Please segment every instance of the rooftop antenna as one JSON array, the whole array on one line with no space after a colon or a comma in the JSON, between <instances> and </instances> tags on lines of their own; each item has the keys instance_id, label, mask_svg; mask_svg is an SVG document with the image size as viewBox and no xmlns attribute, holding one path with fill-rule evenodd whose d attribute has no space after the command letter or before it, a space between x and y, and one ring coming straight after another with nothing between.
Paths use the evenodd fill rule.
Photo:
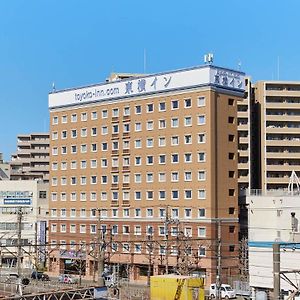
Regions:
<instances>
[{"instance_id":1,"label":"rooftop antenna","mask_svg":"<svg viewBox=\"0 0 300 300\"><path fill-rule=\"evenodd\" d=\"M298 177L295 171L293 170L291 174L288 186L288 194L294 195L294 184L296 187L296 191L299 195L300 191L300 182Z\"/></svg>"},{"instance_id":2,"label":"rooftop antenna","mask_svg":"<svg viewBox=\"0 0 300 300\"><path fill-rule=\"evenodd\" d=\"M214 57L213 53L207 53L209 54L205 54L204 57L204 62L205 64L212 65Z\"/></svg>"},{"instance_id":3,"label":"rooftop antenna","mask_svg":"<svg viewBox=\"0 0 300 300\"><path fill-rule=\"evenodd\" d=\"M56 89L54 81L52 84L52 92L56 92Z\"/></svg>"}]
</instances>

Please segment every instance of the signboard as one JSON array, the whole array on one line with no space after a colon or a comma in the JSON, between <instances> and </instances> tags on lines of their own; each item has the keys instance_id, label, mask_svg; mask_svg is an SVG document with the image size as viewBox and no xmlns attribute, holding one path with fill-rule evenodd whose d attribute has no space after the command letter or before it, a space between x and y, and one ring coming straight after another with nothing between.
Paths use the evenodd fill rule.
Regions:
<instances>
[{"instance_id":1,"label":"signboard","mask_svg":"<svg viewBox=\"0 0 300 300\"><path fill-rule=\"evenodd\" d=\"M162 73L143 77L135 77L125 80L78 88L61 91L49 94L49 108L53 108L63 106L74 105L83 103L107 101L110 100L122 99L130 97L177 90L210 85L227 89L244 92L245 86L245 74L241 72L216 67L209 65L166 73Z\"/></svg>"},{"instance_id":2,"label":"signboard","mask_svg":"<svg viewBox=\"0 0 300 300\"><path fill-rule=\"evenodd\" d=\"M7 198L3 199L3 204L8 205L31 205L31 199L27 199L15 198Z\"/></svg>"}]
</instances>

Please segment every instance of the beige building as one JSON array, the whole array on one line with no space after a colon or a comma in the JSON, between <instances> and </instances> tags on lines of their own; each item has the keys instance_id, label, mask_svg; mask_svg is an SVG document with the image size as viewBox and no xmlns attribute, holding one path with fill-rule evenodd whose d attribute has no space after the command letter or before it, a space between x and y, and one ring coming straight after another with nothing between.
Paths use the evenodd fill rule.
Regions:
<instances>
[{"instance_id":1,"label":"beige building","mask_svg":"<svg viewBox=\"0 0 300 300\"><path fill-rule=\"evenodd\" d=\"M10 170L9 163L4 161L3 158L3 153L0 152L0 180L9 180L9 176Z\"/></svg>"},{"instance_id":2,"label":"beige building","mask_svg":"<svg viewBox=\"0 0 300 300\"><path fill-rule=\"evenodd\" d=\"M50 242L51 246L50 271L57 274L68 271L78 272L78 261L85 262L83 274L88 277L93 277L97 269L95 244L104 242L106 246L105 261L111 264L119 263L124 270L129 269L131 278L140 279L147 275L149 262L153 273L173 272L175 268L182 272L195 270L207 278L207 283L215 281L217 273L218 227L220 222L221 250L221 272L223 281L238 273L238 159L237 108L244 95L244 73L207 65L171 72L108 82L103 84L59 91L49 95L49 102L51 126L50 133Z\"/></svg>"},{"instance_id":3,"label":"beige building","mask_svg":"<svg viewBox=\"0 0 300 300\"><path fill-rule=\"evenodd\" d=\"M300 82L274 81L260 81L255 84L255 100L258 106L258 112L260 116L260 151L258 157L261 157L260 166L260 175L261 181L260 185L263 190L278 189L287 189L290 177L293 170L299 175L300 169L300 134L299 130L300 126Z\"/></svg>"},{"instance_id":4,"label":"beige building","mask_svg":"<svg viewBox=\"0 0 300 300\"><path fill-rule=\"evenodd\" d=\"M10 169L10 176L11 180L35 180L39 179L44 181L45 183L49 182L49 133L33 133L29 134L25 134L17 136L17 152L11 156Z\"/></svg>"}]
</instances>

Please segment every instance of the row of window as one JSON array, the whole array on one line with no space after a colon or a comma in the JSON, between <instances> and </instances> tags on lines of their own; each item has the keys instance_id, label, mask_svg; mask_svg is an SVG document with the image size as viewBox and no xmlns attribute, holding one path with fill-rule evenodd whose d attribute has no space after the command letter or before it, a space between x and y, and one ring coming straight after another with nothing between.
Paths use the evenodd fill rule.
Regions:
<instances>
[{"instance_id":1,"label":"row of window","mask_svg":"<svg viewBox=\"0 0 300 300\"><path fill-rule=\"evenodd\" d=\"M80 151L80 153L87 153L90 147L91 152L98 152L98 143L91 143L90 145L86 144L81 144L80 146L75 144L70 146L70 153L75 154ZM134 139L134 148L139 149L143 147L143 143L144 141L147 148L151 148L155 146L155 140L152 136L144 140L142 139ZM110 144L106 140L100 144L100 151L109 151L109 145L111 146L111 150L120 150L120 142L117 140L113 140ZM176 136L171 136L170 143L171 146L176 146L180 145L180 138L177 134ZM198 144L202 144L206 142L206 137L205 133L198 133L196 140ZM192 144L192 134L187 134L183 136L183 144ZM166 147L166 137L158 137L158 147ZM130 149L130 140L125 140L122 142L123 150ZM68 146L64 145L60 147L60 154L68 154ZM55 146L56 147L52 147L52 155L59 155L59 148Z\"/></svg>"},{"instance_id":2,"label":"row of window","mask_svg":"<svg viewBox=\"0 0 300 300\"><path fill-rule=\"evenodd\" d=\"M171 182L177 182L182 180L186 182L189 182L193 180L193 173L195 173L198 181L206 181L206 170L201 170L193 172L189 170L182 172L183 178L179 176L180 172L175 171L171 172L170 176ZM122 180L123 184L130 184L130 174L126 174L120 175L117 173L112 173L111 178L111 184L119 184ZM92 174L89 178L85 176L80 176L80 185L86 185L89 181L91 185L92 184L97 184L97 176ZM144 182L151 183L155 182L155 177L153 172L148 172L144 175L145 177ZM135 173L132 175L134 178L134 183L138 183L138 184L143 182L143 177L141 173ZM158 182L166 182L166 172L159 172L157 175ZM108 184L108 175L101 175L101 184ZM63 176L60 179L60 185L65 186L68 182L67 177ZM57 186L59 183L59 178L52 176L52 186Z\"/></svg>"},{"instance_id":3,"label":"row of window","mask_svg":"<svg viewBox=\"0 0 300 300\"><path fill-rule=\"evenodd\" d=\"M155 248L152 244L148 244L143 248L141 243L132 243L133 252L137 254L141 254L142 252L155 254ZM120 251L124 253L131 253L131 248L129 243L119 243L113 242L111 245L111 252L118 252ZM206 257L206 246L198 246L196 251L191 247L186 247L184 251L186 255L197 255L200 257ZM178 255L178 245L170 245L169 255ZM159 245L157 249L159 255L166 255L166 245ZM60 249L67 249L66 240L59 240ZM76 241L71 240L69 248L71 250L76 250ZM57 240L51 240L51 248L55 248L57 244ZM234 245L229 245L229 251L232 252L235 250ZM104 251L108 251L107 247L105 247Z\"/></svg>"},{"instance_id":4,"label":"row of window","mask_svg":"<svg viewBox=\"0 0 300 300\"><path fill-rule=\"evenodd\" d=\"M112 134L116 134L120 132L120 124L113 124L110 129ZM158 121L158 129L163 129L167 128L167 122L164 118ZM184 126L187 127L192 126L192 117L187 115L184 119ZM171 128L179 128L179 118L171 118ZM150 131L154 130L154 121L151 120L146 122L146 130ZM136 122L134 126L134 132L142 132L142 122ZM122 125L123 129L123 133L129 133L131 129L131 125L129 122ZM198 116L198 120L197 125L204 125L206 121L205 115ZM103 125L101 128L101 135L105 135L109 134L109 126ZM88 128L80 128L80 137L88 137ZM93 126L90 130L90 136L97 136L98 132L98 128ZM78 138L78 133L77 129L71 129L70 133L72 138ZM62 130L60 135L62 139L68 139L68 130ZM52 140L57 140L59 137L58 131L52 131Z\"/></svg>"},{"instance_id":5,"label":"row of window","mask_svg":"<svg viewBox=\"0 0 300 300\"><path fill-rule=\"evenodd\" d=\"M153 190L141 191L133 191L133 192L129 190L120 192L114 189L111 193L111 201L117 201L121 200L130 201L133 193L134 200L139 201L146 199L147 200L154 200L155 196L155 192ZM171 200L178 200L182 195L185 200L193 200L193 189L186 189L184 190L172 190L168 192L165 190L161 190L157 192L158 194L157 196L159 200L166 200L167 198L171 198ZM58 199L58 194L55 192L51 192L51 201L67 201L67 193L64 192L60 193L60 199ZM197 192L197 198L200 200L206 200L206 189L198 189ZM105 190L100 193L100 200L105 201L109 200L108 198L108 194ZM87 192L80 192L80 201L87 201ZM90 201L97 201L97 192L90 192ZM73 191L70 195L70 201L77 201L77 193ZM234 196L234 189L230 189L229 191L233 191L233 193L230 192L229 196Z\"/></svg>"},{"instance_id":6,"label":"row of window","mask_svg":"<svg viewBox=\"0 0 300 300\"><path fill-rule=\"evenodd\" d=\"M158 112L165 112L167 109L167 104L164 100L158 103ZM179 109L180 105L180 100L172 100L170 104L171 104L171 109L174 110ZM155 107L153 103L146 103L146 113L152 113L155 111ZM111 117L120 117L120 108L112 108L110 114L111 112ZM131 106L125 106L122 113L124 117L130 116L131 112ZM201 107L205 106L205 97L200 96L197 100L197 107ZM184 104L184 108L192 108L192 99L188 98L183 100ZM143 109L143 105L135 105L134 109L134 113L137 115L142 113ZM101 119L105 119L109 117L109 109L101 109ZM93 110L90 114L90 120L98 120L98 112ZM80 115L80 121L88 121L88 113L83 111ZM71 122L77 122L78 118L77 117L77 113L73 113L71 116ZM61 118L61 123L68 123L68 116L64 114ZM54 125L58 124L59 122L58 116L53 116L52 123Z\"/></svg>"},{"instance_id":7,"label":"row of window","mask_svg":"<svg viewBox=\"0 0 300 300\"><path fill-rule=\"evenodd\" d=\"M147 209L136 208L132 209L128 208L123 208L122 210L117 208L113 208L109 210L105 209L101 209L99 212L95 207L87 211L84 207L79 210L74 209L76 208L71 208L69 211L69 217L73 218L77 217L84 218L88 217L92 218L96 218L100 213L100 218L103 219L110 217L113 218L128 218L132 217L137 218L145 217L149 218L153 218L155 212L154 208L145 208ZM198 208L197 210L189 208L185 208L181 210L185 218L191 218L193 213L197 213L197 218L206 218L206 210L203 208ZM59 210L52 207L51 212L51 217L68 217L67 210L66 208L60 208L60 215L58 215ZM176 219L180 218L180 208L173 208L170 210L171 218ZM166 218L166 208L158 208L156 211L156 217L161 218ZM87 215L89 211L89 216Z\"/></svg>"}]
</instances>

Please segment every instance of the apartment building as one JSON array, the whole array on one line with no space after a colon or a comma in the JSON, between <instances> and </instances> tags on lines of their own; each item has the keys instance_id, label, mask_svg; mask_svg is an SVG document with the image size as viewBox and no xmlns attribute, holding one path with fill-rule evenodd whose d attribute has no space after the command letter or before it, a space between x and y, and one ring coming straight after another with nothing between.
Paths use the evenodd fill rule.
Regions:
<instances>
[{"instance_id":1,"label":"apartment building","mask_svg":"<svg viewBox=\"0 0 300 300\"><path fill-rule=\"evenodd\" d=\"M17 152L11 156L10 169L10 180L42 180L46 183L49 182L49 133L32 133L30 134L26 134L18 135L17 140Z\"/></svg>"},{"instance_id":2,"label":"apartment building","mask_svg":"<svg viewBox=\"0 0 300 300\"><path fill-rule=\"evenodd\" d=\"M0 180L9 180L9 174L10 172L9 163L4 161L3 158L3 153L0 152Z\"/></svg>"},{"instance_id":3,"label":"apartment building","mask_svg":"<svg viewBox=\"0 0 300 300\"><path fill-rule=\"evenodd\" d=\"M74 269L77 261L84 262L83 276L94 277L97 270L97 242L105 243L105 262L129 267L131 278L140 279L147 275L149 263L152 275L177 270L192 269L206 277L208 283L216 280L218 246L217 239L221 236L221 279L225 282L227 278L238 273L238 150L237 115L238 102L244 98L244 74L237 71L207 65L175 71L113 81L96 85L59 91L49 94L50 122L50 234L50 271L56 274Z\"/></svg>"},{"instance_id":4,"label":"apartment building","mask_svg":"<svg viewBox=\"0 0 300 300\"><path fill-rule=\"evenodd\" d=\"M260 149L259 156L261 159L260 167L261 167L260 173L261 181L260 185L263 190L276 189L285 189L288 187L289 179L293 170L299 175L300 169L300 135L299 131L300 125L300 110L299 106L300 100L300 82L276 81L260 81L255 84L255 101L259 107L260 123Z\"/></svg>"}]
</instances>

